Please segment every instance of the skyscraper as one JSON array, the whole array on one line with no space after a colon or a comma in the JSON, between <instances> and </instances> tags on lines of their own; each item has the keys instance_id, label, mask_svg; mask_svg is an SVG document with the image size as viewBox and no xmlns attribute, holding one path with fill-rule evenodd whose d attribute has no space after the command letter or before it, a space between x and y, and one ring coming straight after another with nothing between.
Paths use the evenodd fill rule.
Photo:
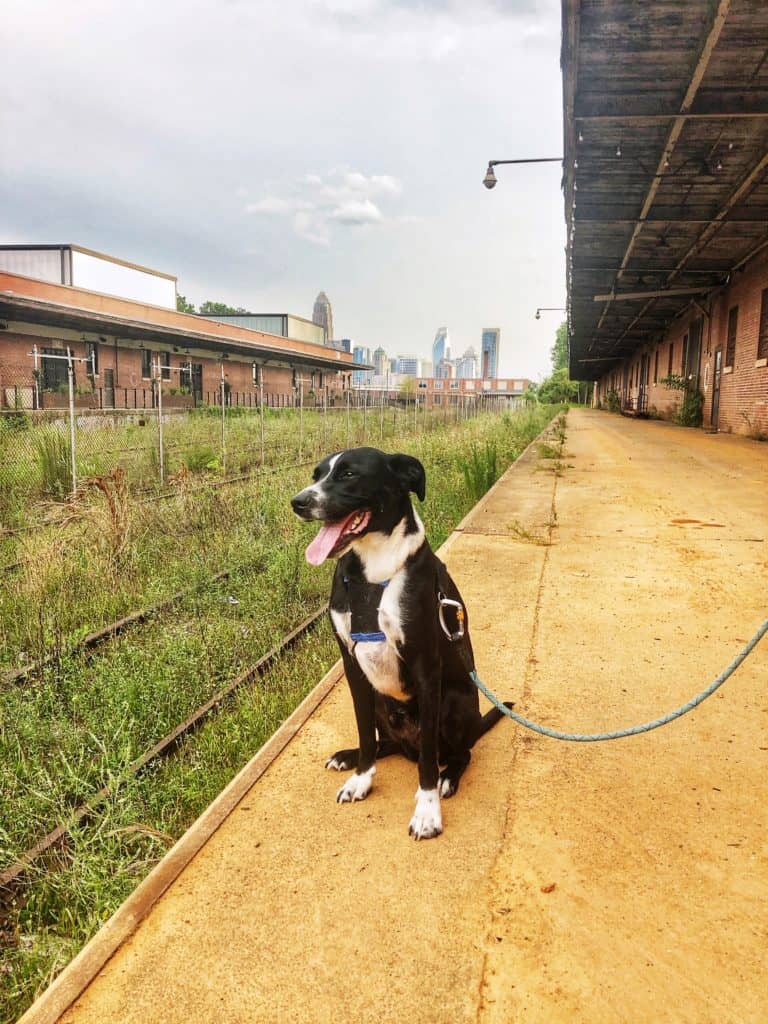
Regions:
<instances>
[{"instance_id":1,"label":"skyscraper","mask_svg":"<svg viewBox=\"0 0 768 1024\"><path fill-rule=\"evenodd\" d=\"M450 359L450 340L447 327L439 327L432 345L432 363L436 369L442 361Z\"/></svg>"},{"instance_id":2,"label":"skyscraper","mask_svg":"<svg viewBox=\"0 0 768 1024\"><path fill-rule=\"evenodd\" d=\"M471 345L456 362L456 378L473 379L478 376L478 359L474 349Z\"/></svg>"},{"instance_id":3,"label":"skyscraper","mask_svg":"<svg viewBox=\"0 0 768 1024\"><path fill-rule=\"evenodd\" d=\"M421 361L417 356L408 354L402 354L397 356L396 360L397 368L396 372L405 375L418 377L421 376Z\"/></svg>"},{"instance_id":4,"label":"skyscraper","mask_svg":"<svg viewBox=\"0 0 768 1024\"><path fill-rule=\"evenodd\" d=\"M326 332L326 344L334 339L333 329L333 318L331 304L325 292L321 291L316 298L313 309L312 321L324 327Z\"/></svg>"},{"instance_id":5,"label":"skyscraper","mask_svg":"<svg viewBox=\"0 0 768 1024\"><path fill-rule=\"evenodd\" d=\"M353 345L352 353L353 355L353 363L358 364L371 364L371 352L368 347ZM372 373L370 370L353 370L352 377L353 387L360 387L370 384Z\"/></svg>"},{"instance_id":6,"label":"skyscraper","mask_svg":"<svg viewBox=\"0 0 768 1024\"><path fill-rule=\"evenodd\" d=\"M483 328L482 333L481 356L481 363L480 370L482 379L496 379L498 375L498 357L500 342L500 328Z\"/></svg>"},{"instance_id":7,"label":"skyscraper","mask_svg":"<svg viewBox=\"0 0 768 1024\"><path fill-rule=\"evenodd\" d=\"M385 351L381 346L373 352L372 357L376 376L386 376L390 371L390 361Z\"/></svg>"}]
</instances>

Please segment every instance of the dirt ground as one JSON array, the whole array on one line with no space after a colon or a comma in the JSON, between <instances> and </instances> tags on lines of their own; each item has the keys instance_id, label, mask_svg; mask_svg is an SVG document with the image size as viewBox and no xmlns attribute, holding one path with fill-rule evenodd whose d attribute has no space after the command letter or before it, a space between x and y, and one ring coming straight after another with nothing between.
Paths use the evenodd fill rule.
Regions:
<instances>
[{"instance_id":1,"label":"dirt ground","mask_svg":"<svg viewBox=\"0 0 768 1024\"><path fill-rule=\"evenodd\" d=\"M254 784L242 781L196 854L160 898L127 907L120 921L128 937L106 963L87 954L23 1020L85 1022L402 1022L432 1024L474 1022L763 1024L768 1018L768 688L768 638L722 689L693 713L653 733L607 744L568 744L545 739L504 721L479 743L458 794L443 806L445 833L418 845L406 835L416 786L415 766L397 758L381 762L372 795L363 803L338 806L333 799L340 777L322 768L327 754L354 741L353 714L344 683L327 683L306 720ZM711 682L768 616L768 444L572 409L561 467L531 450L473 512L442 551L467 602L480 676L521 713L555 727L588 732L635 724L674 708Z\"/></svg>"}]
</instances>

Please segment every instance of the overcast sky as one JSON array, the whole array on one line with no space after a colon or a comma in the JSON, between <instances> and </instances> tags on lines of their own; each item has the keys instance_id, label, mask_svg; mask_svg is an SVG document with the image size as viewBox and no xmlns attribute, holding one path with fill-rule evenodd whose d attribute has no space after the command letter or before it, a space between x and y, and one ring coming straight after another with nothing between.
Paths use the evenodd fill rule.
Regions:
<instances>
[{"instance_id":1,"label":"overcast sky","mask_svg":"<svg viewBox=\"0 0 768 1024\"><path fill-rule=\"evenodd\" d=\"M396 353L428 354L437 327L448 325L454 356L479 343L483 326L502 327L500 374L539 378L549 372L549 351L560 314L534 319L535 306L563 306L565 230L559 164L498 168L498 187L488 192L481 184L488 159L561 156L560 0L141 0L119 4L110 0L6 0L3 11L4 46L0 72L0 240L7 242L72 242L174 274L180 291L196 304L211 298L259 312L289 312L309 317L317 291L325 289L333 305L336 336Z\"/></svg>"}]
</instances>

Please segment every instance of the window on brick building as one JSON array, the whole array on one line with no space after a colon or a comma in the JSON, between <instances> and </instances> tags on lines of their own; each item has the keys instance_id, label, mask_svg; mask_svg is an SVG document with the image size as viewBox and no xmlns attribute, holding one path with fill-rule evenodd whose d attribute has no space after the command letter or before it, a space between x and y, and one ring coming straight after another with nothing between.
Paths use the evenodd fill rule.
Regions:
<instances>
[{"instance_id":1,"label":"window on brick building","mask_svg":"<svg viewBox=\"0 0 768 1024\"><path fill-rule=\"evenodd\" d=\"M673 371L673 364L674 344L670 342L669 346L668 357L668 369L667 376L671 376Z\"/></svg>"},{"instance_id":2,"label":"window on brick building","mask_svg":"<svg viewBox=\"0 0 768 1024\"><path fill-rule=\"evenodd\" d=\"M142 349L141 354L141 370L142 378L152 378L152 371L153 355L152 350Z\"/></svg>"},{"instance_id":3,"label":"window on brick building","mask_svg":"<svg viewBox=\"0 0 768 1024\"><path fill-rule=\"evenodd\" d=\"M730 367L734 367L738 317L738 306L735 306L730 309L728 314L727 333L725 357L725 366Z\"/></svg>"},{"instance_id":4,"label":"window on brick building","mask_svg":"<svg viewBox=\"0 0 768 1024\"><path fill-rule=\"evenodd\" d=\"M659 352L658 347L655 352L653 382L655 385L658 381L659 357Z\"/></svg>"},{"instance_id":5,"label":"window on brick building","mask_svg":"<svg viewBox=\"0 0 768 1024\"><path fill-rule=\"evenodd\" d=\"M688 376L688 367L689 341L689 335L685 334L683 340L681 364L681 376Z\"/></svg>"},{"instance_id":6,"label":"window on brick building","mask_svg":"<svg viewBox=\"0 0 768 1024\"><path fill-rule=\"evenodd\" d=\"M63 348L42 348L43 356L48 355L57 358L40 358L40 377L43 389L54 391L64 387L68 382L68 364L66 358L67 350Z\"/></svg>"},{"instance_id":7,"label":"window on brick building","mask_svg":"<svg viewBox=\"0 0 768 1024\"><path fill-rule=\"evenodd\" d=\"M757 353L757 359L768 358L768 288L762 291Z\"/></svg>"}]
</instances>

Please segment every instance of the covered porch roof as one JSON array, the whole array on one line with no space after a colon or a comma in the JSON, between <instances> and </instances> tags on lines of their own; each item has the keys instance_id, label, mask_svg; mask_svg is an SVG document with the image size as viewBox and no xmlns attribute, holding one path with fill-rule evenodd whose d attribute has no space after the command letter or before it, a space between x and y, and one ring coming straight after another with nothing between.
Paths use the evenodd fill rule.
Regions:
<instances>
[{"instance_id":1,"label":"covered porch roof","mask_svg":"<svg viewBox=\"0 0 768 1024\"><path fill-rule=\"evenodd\" d=\"M768 5L760 0L667 0L663 3L639 4L632 0L563 0L564 188L567 229L568 316L571 378L596 379L645 343L659 338L676 315L722 286L768 243Z\"/></svg>"}]
</instances>

